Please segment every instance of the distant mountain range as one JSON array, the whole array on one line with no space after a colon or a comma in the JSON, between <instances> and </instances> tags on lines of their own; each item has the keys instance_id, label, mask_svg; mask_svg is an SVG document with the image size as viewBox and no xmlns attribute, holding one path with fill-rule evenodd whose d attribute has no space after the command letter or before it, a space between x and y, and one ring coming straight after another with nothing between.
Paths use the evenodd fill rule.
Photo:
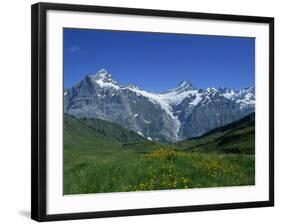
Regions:
<instances>
[{"instance_id":1,"label":"distant mountain range","mask_svg":"<svg viewBox=\"0 0 281 224\"><path fill-rule=\"evenodd\" d=\"M220 127L238 120L255 111L255 91L254 86L239 90L226 88L213 88L201 89L194 87L190 81L183 81L175 88L159 94L139 89L136 85L120 86L104 68L93 75L88 75L78 83L70 88L64 90L64 112L79 118L95 118L111 122L116 123L125 128L133 131L141 137L149 140L167 142L175 142L194 137L200 136L215 128Z\"/></svg>"}]
</instances>

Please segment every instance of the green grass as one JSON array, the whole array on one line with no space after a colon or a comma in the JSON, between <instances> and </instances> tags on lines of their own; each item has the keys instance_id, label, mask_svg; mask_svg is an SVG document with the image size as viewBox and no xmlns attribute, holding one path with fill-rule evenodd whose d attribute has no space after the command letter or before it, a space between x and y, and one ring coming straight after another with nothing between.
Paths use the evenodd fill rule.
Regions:
<instances>
[{"instance_id":1,"label":"green grass","mask_svg":"<svg viewBox=\"0 0 281 224\"><path fill-rule=\"evenodd\" d=\"M183 141L177 144L166 144L144 140L135 133L109 122L93 120L80 120L67 115L64 124L64 194L79 194L132 191L176 189L217 187L255 185L255 165L254 144L250 144L254 138L254 127L245 122L228 128L217 130L201 138Z\"/></svg>"},{"instance_id":2,"label":"green grass","mask_svg":"<svg viewBox=\"0 0 281 224\"><path fill-rule=\"evenodd\" d=\"M254 155L233 154L199 153L194 153L175 151L167 148L167 151L173 151L174 155L163 158L157 154L163 149L153 151L145 154L137 152L133 150L96 150L86 149L80 150L66 149L64 155L64 194L71 194L92 193L105 192L117 192L147 190L176 189L206 187L233 186L251 185L255 184L255 166Z\"/></svg>"}]
</instances>

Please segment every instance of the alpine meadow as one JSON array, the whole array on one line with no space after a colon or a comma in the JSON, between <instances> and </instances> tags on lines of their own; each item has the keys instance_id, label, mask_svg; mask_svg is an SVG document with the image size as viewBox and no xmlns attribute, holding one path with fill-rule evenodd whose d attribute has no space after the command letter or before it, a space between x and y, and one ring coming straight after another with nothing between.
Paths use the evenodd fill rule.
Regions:
<instances>
[{"instance_id":1,"label":"alpine meadow","mask_svg":"<svg viewBox=\"0 0 281 224\"><path fill-rule=\"evenodd\" d=\"M64 195L96 193L141 191L222 187L255 185L255 40L252 38L173 34L117 31L72 29L66 28L64 32L64 122L63 126L64 146Z\"/></svg>"}]
</instances>

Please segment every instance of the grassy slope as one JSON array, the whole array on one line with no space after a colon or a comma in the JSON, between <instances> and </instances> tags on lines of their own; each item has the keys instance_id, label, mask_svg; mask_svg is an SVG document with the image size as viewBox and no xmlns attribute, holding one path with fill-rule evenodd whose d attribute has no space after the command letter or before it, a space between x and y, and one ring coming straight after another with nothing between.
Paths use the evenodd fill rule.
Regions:
<instances>
[{"instance_id":1,"label":"grassy slope","mask_svg":"<svg viewBox=\"0 0 281 224\"><path fill-rule=\"evenodd\" d=\"M77 148L83 147L83 148L87 147L99 149L105 149L120 148L123 143L130 143L146 141L143 137L130 130L124 128L117 124L102 120L98 119L87 119L89 118L77 119L70 115L64 114L64 146L68 148L72 148L73 147Z\"/></svg>"},{"instance_id":2,"label":"grassy slope","mask_svg":"<svg viewBox=\"0 0 281 224\"><path fill-rule=\"evenodd\" d=\"M65 114L64 117L64 148L67 149L76 149L80 150L81 148L85 149L90 148L94 148L103 150L104 149L115 148L119 148L121 144L119 144L117 140L101 132L97 131L86 125L80 120L76 119L73 117Z\"/></svg>"},{"instance_id":3,"label":"grassy slope","mask_svg":"<svg viewBox=\"0 0 281 224\"><path fill-rule=\"evenodd\" d=\"M64 122L64 194L70 194L131 191L163 189L176 189L200 187L206 187L251 185L255 183L254 155L216 153L215 149L209 150L213 153L196 153L185 150L190 142L195 146L195 142L205 143L214 139L218 141L214 145L218 146L221 139L231 139L233 134L238 134L239 126L230 130L236 130L233 132L224 130L212 133L202 138L182 142L177 145L177 151L173 145L162 144L145 140L135 133L109 122L95 119L78 120L66 114ZM228 142L224 140L223 145L231 144L232 140ZM244 131L243 127L240 131Z\"/></svg>"},{"instance_id":4,"label":"grassy slope","mask_svg":"<svg viewBox=\"0 0 281 224\"><path fill-rule=\"evenodd\" d=\"M245 117L240 120L219 128L214 129L211 131L199 137L187 140L182 141L175 144L175 148L193 151L208 152L213 152L211 151L226 153L232 153L253 154L255 147L255 115L254 113Z\"/></svg>"}]
</instances>

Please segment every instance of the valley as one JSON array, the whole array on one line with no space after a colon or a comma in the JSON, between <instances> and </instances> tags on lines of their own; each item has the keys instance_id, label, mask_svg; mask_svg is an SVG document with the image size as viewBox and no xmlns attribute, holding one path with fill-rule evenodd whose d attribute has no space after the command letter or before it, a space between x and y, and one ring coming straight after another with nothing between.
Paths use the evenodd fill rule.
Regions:
<instances>
[{"instance_id":1,"label":"valley","mask_svg":"<svg viewBox=\"0 0 281 224\"><path fill-rule=\"evenodd\" d=\"M254 128L255 115L253 113L237 121L210 131L202 136L173 143L151 141L140 135L117 124L94 118L76 118L72 115L64 114L64 195L77 194L136 191L216 187L236 186L255 185L255 164L254 145L255 141Z\"/></svg>"}]
</instances>

